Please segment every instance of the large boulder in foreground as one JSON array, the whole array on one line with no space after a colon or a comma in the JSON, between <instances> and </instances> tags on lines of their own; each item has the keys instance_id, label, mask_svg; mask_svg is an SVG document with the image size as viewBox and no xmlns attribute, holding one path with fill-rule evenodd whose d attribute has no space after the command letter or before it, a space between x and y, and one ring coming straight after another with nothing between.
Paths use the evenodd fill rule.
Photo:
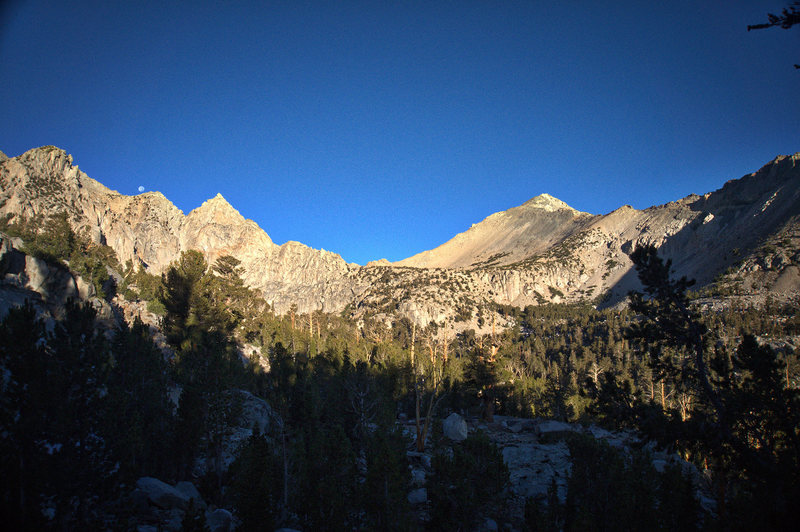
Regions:
<instances>
[{"instance_id":1,"label":"large boulder in foreground","mask_svg":"<svg viewBox=\"0 0 800 532\"><path fill-rule=\"evenodd\" d=\"M454 441L464 441L467 437L467 424L463 417L456 413L452 413L443 421L443 432L446 437Z\"/></svg>"},{"instance_id":2,"label":"large boulder in foreground","mask_svg":"<svg viewBox=\"0 0 800 532\"><path fill-rule=\"evenodd\" d=\"M190 500L195 499L195 504L199 506L205 507L205 503L203 502L194 486L187 482L183 483L179 489L153 477L141 477L136 484L138 489L144 492L152 504L166 510L170 510L176 508L184 511L188 508Z\"/></svg>"},{"instance_id":3,"label":"large boulder in foreground","mask_svg":"<svg viewBox=\"0 0 800 532\"><path fill-rule=\"evenodd\" d=\"M208 529L212 532L230 532L233 518L232 513L225 509L218 508L212 511L208 511L206 514L206 521Z\"/></svg>"}]
</instances>

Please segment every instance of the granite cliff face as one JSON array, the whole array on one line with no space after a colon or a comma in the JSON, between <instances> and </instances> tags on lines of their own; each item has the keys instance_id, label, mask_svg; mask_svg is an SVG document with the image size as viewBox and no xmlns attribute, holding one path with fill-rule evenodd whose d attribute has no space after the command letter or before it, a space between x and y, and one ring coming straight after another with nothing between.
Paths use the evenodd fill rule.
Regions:
<instances>
[{"instance_id":1,"label":"granite cliff face","mask_svg":"<svg viewBox=\"0 0 800 532\"><path fill-rule=\"evenodd\" d=\"M246 219L219 194L186 215L157 191L129 197L107 188L80 171L64 151L52 146L34 149L11 159L0 158L0 216L35 218L66 210L76 231L87 230L93 239L113 247L124 264L128 259L158 274L185 250L198 249L212 262L225 253L241 259L246 283L263 293L278 313L296 304L300 313L319 309L336 313L346 308L355 317L371 315L390 320L399 313L422 323L448 321L460 328L479 327L492 303L521 305L588 300L618 301L638 284L627 254L639 244L654 244L671 260L676 274L698 279L700 286L716 279L733 293L800 297L800 154L778 157L758 171L727 183L717 191L641 210L625 206L603 216L580 212L545 193L509 210L492 215L438 247L391 265L382 260L363 267L345 262L339 255L291 241L277 246L255 222Z\"/></svg>"}]
</instances>

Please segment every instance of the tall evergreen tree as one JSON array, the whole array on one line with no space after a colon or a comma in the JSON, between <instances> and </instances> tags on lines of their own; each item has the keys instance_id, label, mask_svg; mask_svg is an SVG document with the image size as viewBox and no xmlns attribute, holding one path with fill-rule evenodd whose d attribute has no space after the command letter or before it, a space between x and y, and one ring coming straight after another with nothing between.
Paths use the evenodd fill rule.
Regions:
<instances>
[{"instance_id":1,"label":"tall evergreen tree","mask_svg":"<svg viewBox=\"0 0 800 532\"><path fill-rule=\"evenodd\" d=\"M130 328L123 322L114 335L111 346L113 357L108 389L108 424L115 457L121 463L121 477L130 480L143 476L170 477L169 443L171 439L172 419L172 406L168 396L168 368L162 353L154 344L148 327L137 317Z\"/></svg>"},{"instance_id":2,"label":"tall evergreen tree","mask_svg":"<svg viewBox=\"0 0 800 532\"><path fill-rule=\"evenodd\" d=\"M710 350L707 328L690 305L685 291L692 284L685 279L670 279L670 263L660 260L653 246L638 249L631 255L647 295L632 293L630 306L645 318L631 327L632 336L644 341L649 348L653 367L666 367L677 379L677 384L694 392L698 402L687 417L672 415L671 431L663 432L664 422L649 426L661 428L661 439L670 437L684 449L702 458L714 474L718 509L723 526L737 528L763 527L783 528L797 519L797 512L789 501L800 492L800 403L798 391L785 388L781 363L769 347L760 347L752 336L745 335L736 355L729 358L724 349ZM686 353L686 357L665 356L665 346Z\"/></svg>"}]
</instances>

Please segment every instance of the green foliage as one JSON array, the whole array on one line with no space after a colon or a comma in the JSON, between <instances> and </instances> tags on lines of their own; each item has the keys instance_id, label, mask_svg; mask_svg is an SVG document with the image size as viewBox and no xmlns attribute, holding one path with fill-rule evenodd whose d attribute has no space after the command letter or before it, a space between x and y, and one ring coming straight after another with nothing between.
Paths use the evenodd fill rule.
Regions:
<instances>
[{"instance_id":1,"label":"green foliage","mask_svg":"<svg viewBox=\"0 0 800 532\"><path fill-rule=\"evenodd\" d=\"M162 309L163 305L158 299L162 289L162 277L147 273L141 265L134 275L131 267L127 277L129 284L136 286L138 297L150 303L158 302Z\"/></svg>"},{"instance_id":2,"label":"green foliage","mask_svg":"<svg viewBox=\"0 0 800 532\"><path fill-rule=\"evenodd\" d=\"M47 381L49 357L45 347L40 341L46 335L43 321L36 318L35 309L29 305L11 309L0 325L0 368L2 372L0 400L0 466L5 480L0 485L0 516L7 527L22 530L40 528L43 520L39 507L46 477L42 474L46 468L47 453L41 444L48 428L47 422L53 407Z\"/></svg>"},{"instance_id":3,"label":"green foliage","mask_svg":"<svg viewBox=\"0 0 800 532\"><path fill-rule=\"evenodd\" d=\"M703 442L721 464L720 473L727 475L726 487L731 493L730 520L745 528L765 526L778 529L799 516L793 502L800 494L800 392L784 386L784 364L768 346L760 346L752 335L745 335L735 354L731 358L732 365L723 370L724 360L715 360L715 367L720 370L719 388L723 407L722 419L731 422L729 438L719 441ZM756 514L750 508L759 508Z\"/></svg>"},{"instance_id":4,"label":"green foliage","mask_svg":"<svg viewBox=\"0 0 800 532\"><path fill-rule=\"evenodd\" d=\"M657 528L655 520L655 473L648 458L637 453L629 459L621 452L611 447L605 442L599 442L590 436L582 437L570 438L568 443L572 460L572 467L568 484L565 515L565 530L653 530Z\"/></svg>"},{"instance_id":5,"label":"green foliage","mask_svg":"<svg viewBox=\"0 0 800 532\"><path fill-rule=\"evenodd\" d=\"M367 438L364 455L366 459L366 473L361 490L361 498L365 514L366 528L377 530L409 530L413 528L406 496L410 488L410 476L405 451L407 443L398 427L384 425L379 426Z\"/></svg>"},{"instance_id":6,"label":"green foliage","mask_svg":"<svg viewBox=\"0 0 800 532\"><path fill-rule=\"evenodd\" d=\"M66 211L62 211L49 217L44 223L41 230L37 232L31 242L27 244L26 251L39 258L55 263L69 259L78 245L78 238L72 229Z\"/></svg>"},{"instance_id":7,"label":"green foliage","mask_svg":"<svg viewBox=\"0 0 800 532\"><path fill-rule=\"evenodd\" d=\"M160 300L156 299L155 300L151 300L147 302L147 310L159 316L163 317L166 313L166 308Z\"/></svg>"},{"instance_id":8,"label":"green foliage","mask_svg":"<svg viewBox=\"0 0 800 532\"><path fill-rule=\"evenodd\" d=\"M328 529L341 530L351 527L355 522L353 501L355 500L357 472L356 465L356 457L351 443L340 426L323 424L311 424L301 432L298 439L295 457L298 462L298 487L303 496L298 506L305 518L308 529Z\"/></svg>"},{"instance_id":9,"label":"green foliage","mask_svg":"<svg viewBox=\"0 0 800 532\"><path fill-rule=\"evenodd\" d=\"M461 306L457 308L455 318L454 316L454 321L459 322L466 322L472 319L472 309L468 306Z\"/></svg>"},{"instance_id":10,"label":"green foliage","mask_svg":"<svg viewBox=\"0 0 800 532\"><path fill-rule=\"evenodd\" d=\"M416 330L416 377L410 359L413 325L405 318L390 324L369 317L357 325L346 317L317 312L276 316L260 297L244 285L238 259L221 256L210 269L200 252L186 252L160 278L127 265L124 278L140 297L162 307L164 329L175 354L169 364L153 345L148 328L138 322L111 335L98 334L93 318L73 310L48 334L31 309L12 311L0 327L3 378L0 406L0 462L10 481L0 491L3 516L14 514L12 525L42 526L40 506L80 466L87 472L63 492L84 501L79 512L56 496L58 523L68 528L97 517L97 504L119 484L146 474L172 480L186 478L202 455L208 472L200 487L209 503L233 503L244 528L292 526L301 528L414 529L415 523L406 496L410 488L405 439L394 423L398 413L414 416L416 383L426 406L436 380L446 391L437 397L446 408L476 414L490 405L500 414L594 421L635 428L707 466L724 500L721 524L758 527L752 507L763 508L762 521L777 529L797 491L797 395L785 384L800 382L800 365L790 349L775 353L739 331L776 337L799 328L796 307L771 305L761 311L742 310L700 315L686 296L687 281L660 283L669 268L647 252L640 258L653 290L633 301L635 313L594 309L587 305L497 306L491 310L513 325L489 338L469 330L448 339L449 361L443 364L440 325ZM602 526L616 527L623 503L630 507L630 528L690 529L697 524L690 483L674 469L657 476L643 459L579 442L570 444L583 465L574 470L567 506L559 504L554 488L550 505L528 504L528 525L533 529L596 528L589 516L602 510ZM499 500L508 477L499 454L484 436L475 436L436 457L429 487L433 529L473 528L485 515L503 516ZM269 401L277 419L268 434L254 436L243 446L227 475L221 463L222 444L238 414L237 391L241 387ZM86 247L78 236L68 261L87 270L113 260L99 247ZM80 432L101 436L82 445L83 457L61 447L51 454L43 443L74 442ZM256 359L243 366L236 345L255 344L269 361L269 372ZM167 399L168 388L181 389L177 414ZM697 361L701 359L712 395L707 395ZM449 283L448 275L434 271L431 282ZM56 219L47 231L67 230ZM611 489L620 501L601 499Z\"/></svg>"},{"instance_id":11,"label":"green foliage","mask_svg":"<svg viewBox=\"0 0 800 532\"><path fill-rule=\"evenodd\" d=\"M25 241L30 241L34 239L39 228L37 223L33 220L29 220L14 216L12 213L8 213L0 218L0 231L14 237L18 237Z\"/></svg>"},{"instance_id":12,"label":"green foliage","mask_svg":"<svg viewBox=\"0 0 800 532\"><path fill-rule=\"evenodd\" d=\"M499 384L498 369L498 362L480 354L475 353L471 358L467 364L465 375L465 382L470 388L472 394L481 401L481 414L484 419L492 422L495 411L496 400L503 394Z\"/></svg>"},{"instance_id":13,"label":"green foliage","mask_svg":"<svg viewBox=\"0 0 800 532\"><path fill-rule=\"evenodd\" d=\"M149 328L137 318L129 329L124 323L115 333L111 346L113 361L109 377L108 398L108 424L110 435L109 444L115 451L115 455L120 461L120 476L122 480L133 481L142 476L165 478L171 475L173 470L169 455L173 424L172 405L168 397L168 368L162 353L153 342Z\"/></svg>"},{"instance_id":14,"label":"green foliage","mask_svg":"<svg viewBox=\"0 0 800 532\"><path fill-rule=\"evenodd\" d=\"M207 316L204 311L208 308L204 290L208 285L204 281L207 265L203 256L200 252L192 250L182 253L179 261L171 265L162 277L162 285L159 292L159 299L165 307L166 313L163 319L162 328L169 342L179 348L184 341L199 340L192 336L203 331Z\"/></svg>"},{"instance_id":15,"label":"green foliage","mask_svg":"<svg viewBox=\"0 0 800 532\"><path fill-rule=\"evenodd\" d=\"M548 286L548 289L550 293L551 297L555 298L556 297L563 298L564 296L563 292L557 288L552 286Z\"/></svg>"}]
</instances>

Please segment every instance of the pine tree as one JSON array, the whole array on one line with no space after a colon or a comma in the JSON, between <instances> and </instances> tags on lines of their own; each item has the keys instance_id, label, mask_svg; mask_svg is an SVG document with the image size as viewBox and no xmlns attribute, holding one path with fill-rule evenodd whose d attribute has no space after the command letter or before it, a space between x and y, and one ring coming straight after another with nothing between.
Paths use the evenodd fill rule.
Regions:
<instances>
[{"instance_id":1,"label":"pine tree","mask_svg":"<svg viewBox=\"0 0 800 532\"><path fill-rule=\"evenodd\" d=\"M281 511L282 463L266 436L261 434L256 430L243 445L229 470L230 484L230 494L234 504L236 515L241 522L238 530L246 531L275 530L280 524Z\"/></svg>"},{"instance_id":2,"label":"pine tree","mask_svg":"<svg viewBox=\"0 0 800 532\"><path fill-rule=\"evenodd\" d=\"M171 439L172 419L172 406L168 397L168 368L163 355L153 342L149 328L137 317L130 328L123 322L114 335L111 346L113 359L108 388L108 400L109 404L107 420L115 457L121 464L121 476L129 480L144 476L166 477L170 474L169 443Z\"/></svg>"}]
</instances>

